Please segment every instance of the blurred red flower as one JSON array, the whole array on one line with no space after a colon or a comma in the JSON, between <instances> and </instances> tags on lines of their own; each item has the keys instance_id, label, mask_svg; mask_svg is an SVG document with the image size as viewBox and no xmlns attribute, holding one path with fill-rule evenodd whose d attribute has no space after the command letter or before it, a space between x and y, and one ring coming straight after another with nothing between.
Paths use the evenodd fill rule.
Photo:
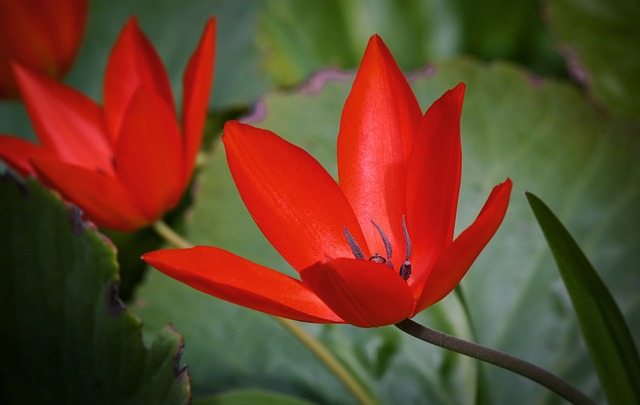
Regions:
<instances>
[{"instance_id":1,"label":"blurred red flower","mask_svg":"<svg viewBox=\"0 0 640 405\"><path fill-rule=\"evenodd\" d=\"M351 324L362 327L373 327L396 323L413 316L448 295L459 282L500 225L506 212L512 184L509 179L495 187L474 223L453 240L461 173L460 121L465 86L461 84L446 93L423 115L408 83L381 39L375 35L370 41L343 111L337 153L340 184L309 154L268 131L232 121L226 124L223 139L231 172L243 200L258 226L270 242L301 276L299 280L214 247L201 246L190 249L168 249L145 254L142 259L170 276L214 296L273 315L310 322Z\"/></svg>"},{"instance_id":2,"label":"blurred red flower","mask_svg":"<svg viewBox=\"0 0 640 405\"><path fill-rule=\"evenodd\" d=\"M183 77L182 123L180 128L168 76L156 51L138 27L136 19L132 17L123 29L109 57L104 86L104 108L74 89L40 75L21 65L13 65L27 110L39 139L40 145L6 135L0 136L0 157L22 175L34 175L84 210L85 216L99 226L122 231L130 231L151 223L176 206L190 178L202 138L212 79L215 48L215 19L208 21L198 47L191 57Z\"/></svg>"},{"instance_id":3,"label":"blurred red flower","mask_svg":"<svg viewBox=\"0 0 640 405\"><path fill-rule=\"evenodd\" d=\"M19 91L11 67L11 63L18 63L38 73L58 80L69 70L78 51L84 35L88 12L88 0L0 0L0 98L19 98Z\"/></svg>"}]
</instances>

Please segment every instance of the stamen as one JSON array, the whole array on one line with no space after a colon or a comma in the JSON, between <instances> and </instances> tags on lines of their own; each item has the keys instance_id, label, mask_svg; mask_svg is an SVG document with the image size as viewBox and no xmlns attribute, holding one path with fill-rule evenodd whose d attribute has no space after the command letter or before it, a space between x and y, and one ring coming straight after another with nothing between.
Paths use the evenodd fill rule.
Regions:
<instances>
[{"instance_id":1,"label":"stamen","mask_svg":"<svg viewBox=\"0 0 640 405\"><path fill-rule=\"evenodd\" d=\"M376 228L380 234L382 239L385 246L386 253L387 257L387 259L391 259L392 257L392 246L390 242L387 238L386 236L379 225L372 220L371 221L371 222Z\"/></svg>"},{"instance_id":2,"label":"stamen","mask_svg":"<svg viewBox=\"0 0 640 405\"><path fill-rule=\"evenodd\" d=\"M410 260L412 253L412 247L411 242L406 225L405 217L403 214L402 219L402 227L405 240L405 261L400 267L399 271L399 275L406 281L410 277L412 270L412 265Z\"/></svg>"},{"instance_id":3,"label":"stamen","mask_svg":"<svg viewBox=\"0 0 640 405\"><path fill-rule=\"evenodd\" d=\"M405 216L403 214L402 219L402 224L403 232L405 240L406 248L405 261L409 261L411 257L412 253L412 247L405 220Z\"/></svg>"},{"instance_id":4,"label":"stamen","mask_svg":"<svg viewBox=\"0 0 640 405\"><path fill-rule=\"evenodd\" d=\"M409 261L405 261L401 266L399 271L399 275L406 281L410 277L411 273L412 267L411 263Z\"/></svg>"},{"instance_id":5,"label":"stamen","mask_svg":"<svg viewBox=\"0 0 640 405\"><path fill-rule=\"evenodd\" d=\"M346 226L343 229L345 236L350 247L356 259L365 259L365 256L356 241L354 237L350 234Z\"/></svg>"}]
</instances>

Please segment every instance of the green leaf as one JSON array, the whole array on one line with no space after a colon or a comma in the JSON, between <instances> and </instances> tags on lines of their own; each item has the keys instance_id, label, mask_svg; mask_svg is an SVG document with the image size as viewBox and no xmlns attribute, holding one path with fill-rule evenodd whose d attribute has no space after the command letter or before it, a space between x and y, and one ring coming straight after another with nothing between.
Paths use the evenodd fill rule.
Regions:
<instances>
[{"instance_id":1,"label":"green leaf","mask_svg":"<svg viewBox=\"0 0 640 405\"><path fill-rule=\"evenodd\" d=\"M585 340L608 400L610 404L640 403L640 359L631 334L622 314L613 297L585 255L567 230L546 205L537 197L529 192L525 194L550 247L572 301Z\"/></svg>"},{"instance_id":2,"label":"green leaf","mask_svg":"<svg viewBox=\"0 0 640 405\"><path fill-rule=\"evenodd\" d=\"M0 293L0 334L3 338L3 361L0 370L0 403L92 403L97 404L120 403L141 403L166 404L187 403L190 396L189 377L180 360L183 344L180 336L170 327L164 327L147 349L142 342L141 322L123 304L118 297L118 274L114 248L94 229L81 221L79 209L63 204L59 198L32 180L24 184L4 175L0 181Z\"/></svg>"},{"instance_id":3,"label":"green leaf","mask_svg":"<svg viewBox=\"0 0 640 405\"><path fill-rule=\"evenodd\" d=\"M595 99L619 116L638 120L640 116L640 82L636 79L640 68L640 24L640 3L636 1L616 0L590 0L586 1L568 0L549 0L548 5L548 14L570 69L576 79L585 84Z\"/></svg>"},{"instance_id":4,"label":"green leaf","mask_svg":"<svg viewBox=\"0 0 640 405\"><path fill-rule=\"evenodd\" d=\"M265 70L279 84L288 86L299 84L321 68L329 66L345 69L357 67L371 34L378 33L394 51L394 56L402 69L413 70L456 54L465 53L487 60L499 58L512 60L527 64L535 71L554 74L562 72L562 61L555 52L549 31L545 26L540 15L538 1L507 2L500 0L473 2L462 0L445 1L343 0L309 1L301 2L294 0L273 0L268 2L260 14L259 23L260 44L263 49Z\"/></svg>"},{"instance_id":5,"label":"green leaf","mask_svg":"<svg viewBox=\"0 0 640 405\"><path fill-rule=\"evenodd\" d=\"M244 391L237 391L225 393L209 397L198 398L193 401L193 405L271 405L275 404L282 405L311 405L314 403L299 398L265 391L250 390Z\"/></svg>"}]
</instances>

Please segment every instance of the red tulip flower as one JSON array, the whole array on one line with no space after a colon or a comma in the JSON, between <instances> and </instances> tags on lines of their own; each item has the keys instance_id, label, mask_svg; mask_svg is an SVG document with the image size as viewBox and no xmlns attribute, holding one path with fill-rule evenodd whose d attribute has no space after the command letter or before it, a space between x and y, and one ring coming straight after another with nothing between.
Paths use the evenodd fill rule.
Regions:
<instances>
[{"instance_id":1,"label":"red tulip flower","mask_svg":"<svg viewBox=\"0 0 640 405\"><path fill-rule=\"evenodd\" d=\"M57 79L61 77L69 70L78 51L84 35L88 12L88 0L0 0L0 98L16 98L20 95L10 64L16 62L46 76Z\"/></svg>"},{"instance_id":2,"label":"red tulip flower","mask_svg":"<svg viewBox=\"0 0 640 405\"><path fill-rule=\"evenodd\" d=\"M446 93L430 107L424 116L405 78L380 38L375 35L370 41L343 111L337 150L339 185L323 167L307 153L270 132L232 121L226 124L223 139L230 170L243 200L258 226L270 242L300 275L300 280L214 247L199 246L191 249L169 249L144 254L143 259L168 275L216 297L277 316L303 321L325 323L348 323L362 327L373 327L396 323L413 316L441 299L454 289L501 223L506 211L512 185L510 179L495 187L476 220L454 240L453 236L461 174L460 120L465 86L461 84Z\"/></svg>"},{"instance_id":3,"label":"red tulip flower","mask_svg":"<svg viewBox=\"0 0 640 405\"><path fill-rule=\"evenodd\" d=\"M9 136L0 136L0 157L22 175L34 175L82 209L86 217L102 227L124 231L130 231L152 223L177 204L189 181L201 142L212 80L215 45L215 19L209 20L197 49L191 57L183 78L182 120L180 129L168 77L160 59L150 42L138 28L136 19L132 18L124 28L109 58L104 85L104 107L73 89L36 73L20 65L13 65L30 118L40 141L40 145Z\"/></svg>"}]
</instances>

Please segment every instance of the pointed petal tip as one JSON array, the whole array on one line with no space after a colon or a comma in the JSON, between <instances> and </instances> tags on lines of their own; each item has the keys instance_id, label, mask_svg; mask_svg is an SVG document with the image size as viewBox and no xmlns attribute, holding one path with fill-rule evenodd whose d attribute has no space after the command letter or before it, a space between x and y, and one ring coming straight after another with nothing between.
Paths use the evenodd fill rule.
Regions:
<instances>
[{"instance_id":1,"label":"pointed petal tip","mask_svg":"<svg viewBox=\"0 0 640 405\"><path fill-rule=\"evenodd\" d=\"M122 28L119 34L119 38L128 38L132 36L140 34L139 22L139 18L134 15L128 18Z\"/></svg>"},{"instance_id":2,"label":"pointed petal tip","mask_svg":"<svg viewBox=\"0 0 640 405\"><path fill-rule=\"evenodd\" d=\"M131 29L133 28L138 29L139 21L139 20L138 16L134 15L132 15L126 21L124 29Z\"/></svg>"},{"instance_id":3,"label":"pointed petal tip","mask_svg":"<svg viewBox=\"0 0 640 405\"><path fill-rule=\"evenodd\" d=\"M154 264L152 263L157 263L159 252L161 252L167 250L173 250L171 249L160 249L162 250L158 250L147 252L143 254L142 254L140 258L148 264L153 266Z\"/></svg>"},{"instance_id":4,"label":"pointed petal tip","mask_svg":"<svg viewBox=\"0 0 640 405\"><path fill-rule=\"evenodd\" d=\"M373 34L370 38L364 52L363 60L367 57L365 56L372 53L375 55L390 53L389 49L384 41L378 34Z\"/></svg>"},{"instance_id":5,"label":"pointed petal tip","mask_svg":"<svg viewBox=\"0 0 640 405\"><path fill-rule=\"evenodd\" d=\"M464 82L460 82L452 89L448 92L451 92L454 98L458 99L458 104L462 105L464 98L466 90L466 85Z\"/></svg>"},{"instance_id":6,"label":"pointed petal tip","mask_svg":"<svg viewBox=\"0 0 640 405\"><path fill-rule=\"evenodd\" d=\"M455 105L459 106L460 111L462 110L462 106L466 90L466 85L464 82L460 82L453 88L447 91L441 98L449 98Z\"/></svg>"},{"instance_id":7,"label":"pointed petal tip","mask_svg":"<svg viewBox=\"0 0 640 405\"><path fill-rule=\"evenodd\" d=\"M114 49L118 41L125 37L128 41L135 40L132 38L143 37L142 41L143 40L147 40L146 36L142 30L141 30L138 16L134 15L128 18L120 33L120 37L114 46Z\"/></svg>"},{"instance_id":8,"label":"pointed petal tip","mask_svg":"<svg viewBox=\"0 0 640 405\"><path fill-rule=\"evenodd\" d=\"M250 125L239 122L241 121L235 120L228 120L230 121L226 121L224 125L224 129L229 128L227 127L232 128L234 129L240 126L250 126Z\"/></svg>"},{"instance_id":9,"label":"pointed petal tip","mask_svg":"<svg viewBox=\"0 0 640 405\"><path fill-rule=\"evenodd\" d=\"M223 132L222 139L224 143L225 137L238 132L238 131L242 131L247 129L254 128L253 126L246 124L240 122L236 120L230 120L225 123L223 128Z\"/></svg>"},{"instance_id":10,"label":"pointed petal tip","mask_svg":"<svg viewBox=\"0 0 640 405\"><path fill-rule=\"evenodd\" d=\"M478 216L479 217L483 215L486 211L490 209L500 213L500 223L501 223L508 207L511 193L513 186L511 179L507 177L504 182L497 184L492 190Z\"/></svg>"},{"instance_id":11,"label":"pointed petal tip","mask_svg":"<svg viewBox=\"0 0 640 405\"><path fill-rule=\"evenodd\" d=\"M205 27L205 31L209 36L211 32L215 32L215 31L217 27L217 18L214 16L210 16L207 20Z\"/></svg>"},{"instance_id":12,"label":"pointed petal tip","mask_svg":"<svg viewBox=\"0 0 640 405\"><path fill-rule=\"evenodd\" d=\"M506 194L506 198L508 199L511 193L513 188L513 184L512 180L508 177L503 182L496 185L493 189L491 194L488 198L492 198L494 194L499 194L503 195Z\"/></svg>"},{"instance_id":13,"label":"pointed petal tip","mask_svg":"<svg viewBox=\"0 0 640 405\"><path fill-rule=\"evenodd\" d=\"M368 46L371 45L375 44L376 45L384 44L384 42L380 35L376 33L370 37L368 44Z\"/></svg>"}]
</instances>

